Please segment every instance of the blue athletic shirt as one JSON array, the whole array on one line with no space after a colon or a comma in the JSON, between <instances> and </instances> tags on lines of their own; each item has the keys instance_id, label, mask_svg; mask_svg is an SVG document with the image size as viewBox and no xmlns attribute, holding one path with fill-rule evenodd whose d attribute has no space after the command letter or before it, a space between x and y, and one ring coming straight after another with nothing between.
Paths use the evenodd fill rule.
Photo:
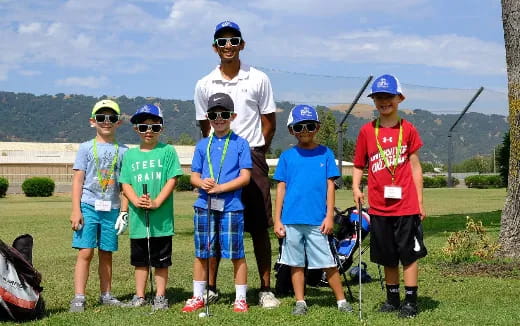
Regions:
<instances>
[{"instance_id":1,"label":"blue athletic shirt","mask_svg":"<svg viewBox=\"0 0 520 326\"><path fill-rule=\"evenodd\" d=\"M240 169L252 169L252 162L250 148L247 141L234 133L231 134L226 154L223 162L219 180L219 185L225 183L237 178L240 174ZM192 162L191 171L200 173L202 179L210 178L209 166L206 154L209 137L200 140L196 145ZM213 138L210 150L211 159L215 180L219 173L221 158L226 140L227 136L220 138L213 134ZM242 188L237 190L216 195L212 195L225 200L224 208L224 212L244 210L241 198ZM199 188L199 196L195 202L193 207L203 208L207 208L207 192Z\"/></svg>"},{"instance_id":2,"label":"blue athletic shirt","mask_svg":"<svg viewBox=\"0 0 520 326\"><path fill-rule=\"evenodd\" d=\"M286 191L282 207L281 220L283 224L296 224L321 225L326 215L327 180L331 178L335 178L339 176L339 171L336 165L333 152L325 146L320 145L315 148L310 150L300 148L295 146L283 152L280 157L274 176L274 180L286 182Z\"/></svg>"}]
</instances>

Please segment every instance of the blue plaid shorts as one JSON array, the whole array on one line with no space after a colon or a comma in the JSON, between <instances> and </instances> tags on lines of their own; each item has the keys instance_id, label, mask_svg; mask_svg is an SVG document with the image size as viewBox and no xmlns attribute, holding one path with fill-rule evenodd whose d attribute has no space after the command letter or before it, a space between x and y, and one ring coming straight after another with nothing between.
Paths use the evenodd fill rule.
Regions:
<instances>
[{"instance_id":1,"label":"blue plaid shorts","mask_svg":"<svg viewBox=\"0 0 520 326\"><path fill-rule=\"evenodd\" d=\"M243 211L221 212L212 210L210 218L209 247L210 257L214 257L219 256L215 253L220 252L220 257L228 259L240 259L245 257L244 242L244 222ZM204 259L208 258L208 218L207 209L194 207L194 235L195 257Z\"/></svg>"}]
</instances>

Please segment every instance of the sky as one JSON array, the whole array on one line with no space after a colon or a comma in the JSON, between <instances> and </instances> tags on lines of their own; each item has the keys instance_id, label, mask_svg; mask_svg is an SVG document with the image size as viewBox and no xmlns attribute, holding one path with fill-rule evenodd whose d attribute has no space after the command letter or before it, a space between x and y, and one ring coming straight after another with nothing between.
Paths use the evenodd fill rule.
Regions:
<instances>
[{"instance_id":1,"label":"sky","mask_svg":"<svg viewBox=\"0 0 520 326\"><path fill-rule=\"evenodd\" d=\"M276 101L328 105L351 103L369 77L389 73L398 76L402 84L409 108L419 108L446 113L460 113L480 87L485 89L470 109L482 113L507 115L507 77L500 0L402 0L389 2L385 0L255 0L177 0L67 0L0 0L0 84L0 90L40 95L61 93L99 96L158 97L170 99L192 100L195 82L217 66L218 58L211 46L215 24L229 19L239 24L246 44L240 60L264 70L271 79ZM359 103L370 103L366 96L362 96Z\"/></svg>"}]
</instances>

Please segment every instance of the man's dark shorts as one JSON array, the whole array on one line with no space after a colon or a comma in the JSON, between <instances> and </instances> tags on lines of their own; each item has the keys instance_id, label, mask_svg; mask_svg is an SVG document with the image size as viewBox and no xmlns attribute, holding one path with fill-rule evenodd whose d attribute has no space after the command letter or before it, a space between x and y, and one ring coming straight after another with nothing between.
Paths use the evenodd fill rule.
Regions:
<instances>
[{"instance_id":1,"label":"man's dark shorts","mask_svg":"<svg viewBox=\"0 0 520 326\"><path fill-rule=\"evenodd\" d=\"M419 215L401 216L383 216L371 215L371 222L370 253L371 261L384 266L393 267L399 266L399 260L404 267L427 255L427 250L424 244L422 226Z\"/></svg>"},{"instance_id":2,"label":"man's dark shorts","mask_svg":"<svg viewBox=\"0 0 520 326\"><path fill-rule=\"evenodd\" d=\"M172 236L165 236L163 237L154 237L150 238L150 252L151 266L158 268L165 268L172 265ZM130 239L131 249L131 265L137 267L148 267L148 241L145 237L141 239Z\"/></svg>"},{"instance_id":3,"label":"man's dark shorts","mask_svg":"<svg viewBox=\"0 0 520 326\"><path fill-rule=\"evenodd\" d=\"M247 186L243 188L242 195L242 201L245 208L244 213L245 231L250 233L259 230L264 230L273 225L272 214L272 210L270 190L270 184L268 176L269 169L266 161L265 154L261 149L251 148L251 154L253 165L250 182Z\"/></svg>"}]
</instances>

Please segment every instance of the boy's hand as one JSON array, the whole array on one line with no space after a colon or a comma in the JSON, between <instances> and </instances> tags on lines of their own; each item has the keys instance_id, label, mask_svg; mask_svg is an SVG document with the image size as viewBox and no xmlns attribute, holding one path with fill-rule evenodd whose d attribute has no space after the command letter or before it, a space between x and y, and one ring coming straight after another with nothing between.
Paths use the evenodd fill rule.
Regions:
<instances>
[{"instance_id":1,"label":"boy's hand","mask_svg":"<svg viewBox=\"0 0 520 326\"><path fill-rule=\"evenodd\" d=\"M205 191L207 192L214 187L215 187L216 183L214 179L212 178L207 178L202 180L201 188Z\"/></svg>"},{"instance_id":2,"label":"boy's hand","mask_svg":"<svg viewBox=\"0 0 520 326\"><path fill-rule=\"evenodd\" d=\"M282 223L278 222L275 222L274 227L274 231L277 238L284 238L285 236L285 228Z\"/></svg>"},{"instance_id":3,"label":"boy's hand","mask_svg":"<svg viewBox=\"0 0 520 326\"><path fill-rule=\"evenodd\" d=\"M81 213L72 213L70 218L71 226L72 230L76 231L81 229L83 226L83 217Z\"/></svg>"},{"instance_id":4,"label":"boy's hand","mask_svg":"<svg viewBox=\"0 0 520 326\"><path fill-rule=\"evenodd\" d=\"M364 205L365 203L364 196L363 192L362 192L358 189L354 189L353 192L353 197L355 205L358 210L360 209L359 205L359 201L361 201L361 204Z\"/></svg>"},{"instance_id":5,"label":"boy's hand","mask_svg":"<svg viewBox=\"0 0 520 326\"><path fill-rule=\"evenodd\" d=\"M333 218L325 218L320 227L320 230L322 234L330 235L333 231L334 221L333 223Z\"/></svg>"},{"instance_id":6,"label":"boy's hand","mask_svg":"<svg viewBox=\"0 0 520 326\"><path fill-rule=\"evenodd\" d=\"M128 212L124 211L121 211L116 221L115 226L114 228L117 230L117 234L118 236L125 232L126 229L128 225Z\"/></svg>"},{"instance_id":7,"label":"boy's hand","mask_svg":"<svg viewBox=\"0 0 520 326\"><path fill-rule=\"evenodd\" d=\"M207 190L207 193L212 194L218 194L223 192L222 187L220 184L215 184L211 189Z\"/></svg>"}]
</instances>

